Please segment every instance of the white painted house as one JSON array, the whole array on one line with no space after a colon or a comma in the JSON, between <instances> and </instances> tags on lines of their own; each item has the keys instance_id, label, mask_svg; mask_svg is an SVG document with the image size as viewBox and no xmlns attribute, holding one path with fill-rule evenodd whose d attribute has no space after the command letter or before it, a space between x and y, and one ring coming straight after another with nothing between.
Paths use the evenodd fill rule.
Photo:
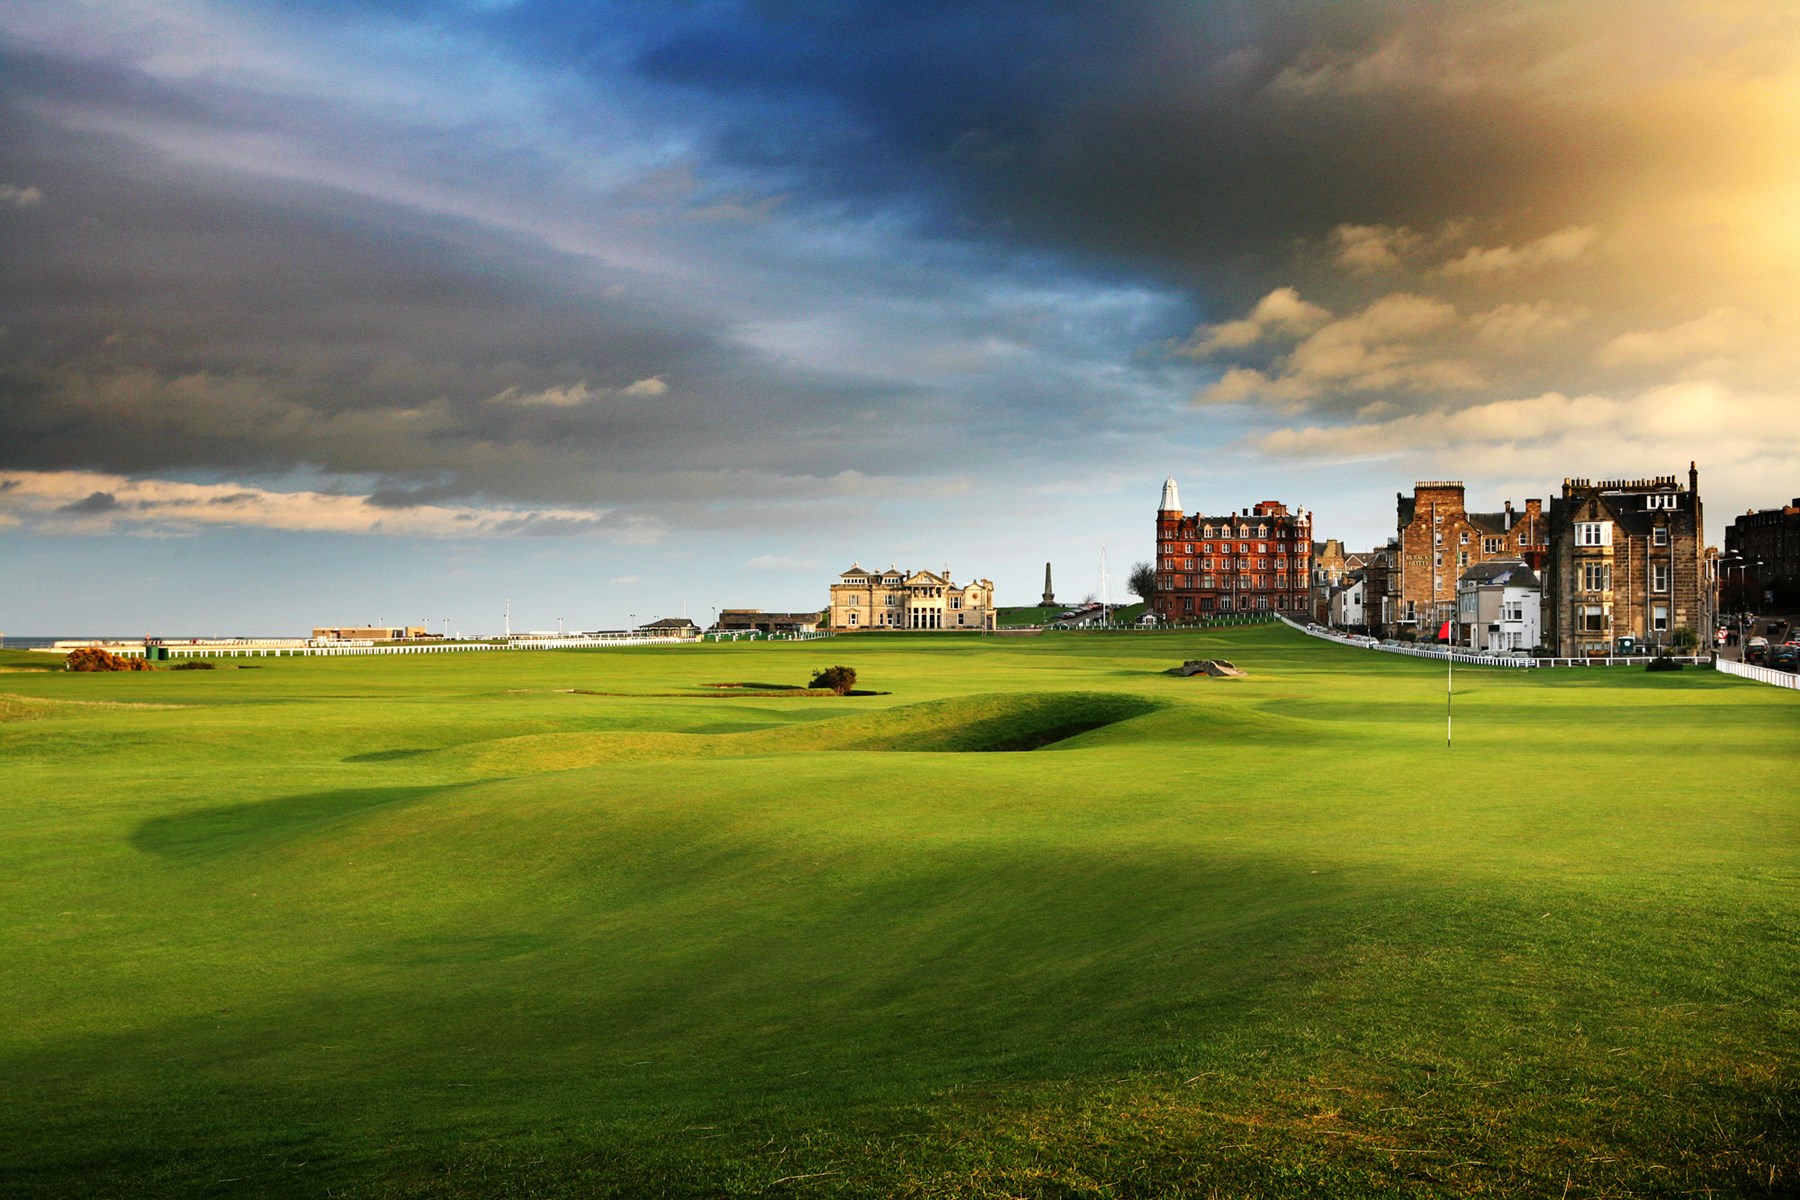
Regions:
<instances>
[{"instance_id":1,"label":"white painted house","mask_svg":"<svg viewBox=\"0 0 1800 1200\"><path fill-rule=\"evenodd\" d=\"M1458 620L1455 643L1482 651L1529 650L1542 644L1542 580L1521 560L1500 560L1481 563L1467 569L1459 579L1457 590Z\"/></svg>"},{"instance_id":2,"label":"white painted house","mask_svg":"<svg viewBox=\"0 0 1800 1200\"><path fill-rule=\"evenodd\" d=\"M1367 580L1362 574L1356 573L1345 579L1342 584L1330 593L1329 604L1329 621L1335 628L1361 628L1367 626Z\"/></svg>"}]
</instances>

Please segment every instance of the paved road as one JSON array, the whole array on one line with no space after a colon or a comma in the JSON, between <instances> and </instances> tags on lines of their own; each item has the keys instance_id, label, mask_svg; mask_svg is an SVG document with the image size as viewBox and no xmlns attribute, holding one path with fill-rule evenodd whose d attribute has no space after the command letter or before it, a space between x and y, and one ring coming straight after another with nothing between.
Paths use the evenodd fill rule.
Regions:
<instances>
[{"instance_id":1,"label":"paved road","mask_svg":"<svg viewBox=\"0 0 1800 1200\"><path fill-rule=\"evenodd\" d=\"M1735 661L1742 661L1744 639L1758 636L1765 637L1774 645L1795 636L1796 625L1800 623L1800 615L1789 616L1759 615L1745 633L1746 626L1723 618L1720 622L1739 636L1734 644L1719 648L1721 657ZM1777 626L1776 622L1786 622L1785 626Z\"/></svg>"}]
</instances>

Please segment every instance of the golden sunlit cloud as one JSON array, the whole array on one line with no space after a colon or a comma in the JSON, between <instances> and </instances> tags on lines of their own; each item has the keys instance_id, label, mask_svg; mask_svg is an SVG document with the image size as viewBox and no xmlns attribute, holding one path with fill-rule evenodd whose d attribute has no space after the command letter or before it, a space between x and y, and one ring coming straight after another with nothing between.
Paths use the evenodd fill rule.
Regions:
<instances>
[{"instance_id":1,"label":"golden sunlit cloud","mask_svg":"<svg viewBox=\"0 0 1800 1200\"><path fill-rule=\"evenodd\" d=\"M608 512L568 508L521 509L425 504L391 507L375 503L370 496L304 490L278 491L236 483L201 484L79 471L35 472L0 473L0 520L66 532L92 533L143 532L170 535L190 534L206 528L243 527L296 532L446 538L468 538L544 534L624 532L608 524Z\"/></svg>"}]
</instances>

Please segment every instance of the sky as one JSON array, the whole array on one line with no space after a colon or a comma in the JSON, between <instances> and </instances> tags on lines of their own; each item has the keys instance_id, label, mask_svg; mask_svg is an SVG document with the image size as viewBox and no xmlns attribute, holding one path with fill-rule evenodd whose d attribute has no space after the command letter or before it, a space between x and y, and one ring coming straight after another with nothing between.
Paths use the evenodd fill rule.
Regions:
<instances>
[{"instance_id":1,"label":"sky","mask_svg":"<svg viewBox=\"0 0 1800 1200\"><path fill-rule=\"evenodd\" d=\"M1316 533L1366 548L1393 534L1395 495L1420 479L1461 478L1476 509L1556 494L1563 478L1682 474L1697 460L1712 542L1733 514L1800 495L1800 6L1759 2L1305 2L607 3L594 0L8 0L0 9L0 625L4 633L303 633L315 625L410 621L467 633L549 628L604 628L727 607L815 609L852 562L992 578L1002 604L1036 602L1047 560L1065 601L1122 587L1131 563L1150 557L1162 479L1175 476L1189 511L1227 512L1271 498L1314 512Z\"/></svg>"}]
</instances>

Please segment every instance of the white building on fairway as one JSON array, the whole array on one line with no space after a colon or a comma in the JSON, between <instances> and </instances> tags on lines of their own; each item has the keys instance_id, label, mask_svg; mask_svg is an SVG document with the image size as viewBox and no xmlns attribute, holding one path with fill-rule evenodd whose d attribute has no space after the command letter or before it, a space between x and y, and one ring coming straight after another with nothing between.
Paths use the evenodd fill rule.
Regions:
<instances>
[{"instance_id":1,"label":"white building on fairway","mask_svg":"<svg viewBox=\"0 0 1800 1200\"><path fill-rule=\"evenodd\" d=\"M1473 565L1462 574L1457 586L1458 620L1455 643L1481 651L1530 650L1543 644L1541 579L1521 560L1497 560Z\"/></svg>"},{"instance_id":2,"label":"white building on fairway","mask_svg":"<svg viewBox=\"0 0 1800 1200\"><path fill-rule=\"evenodd\" d=\"M993 583L983 578L958 587L947 575L927 571L907 572L891 567L884 571L870 571L853 564L830 589L830 627L839 633L869 629L993 631L997 626Z\"/></svg>"}]
</instances>

